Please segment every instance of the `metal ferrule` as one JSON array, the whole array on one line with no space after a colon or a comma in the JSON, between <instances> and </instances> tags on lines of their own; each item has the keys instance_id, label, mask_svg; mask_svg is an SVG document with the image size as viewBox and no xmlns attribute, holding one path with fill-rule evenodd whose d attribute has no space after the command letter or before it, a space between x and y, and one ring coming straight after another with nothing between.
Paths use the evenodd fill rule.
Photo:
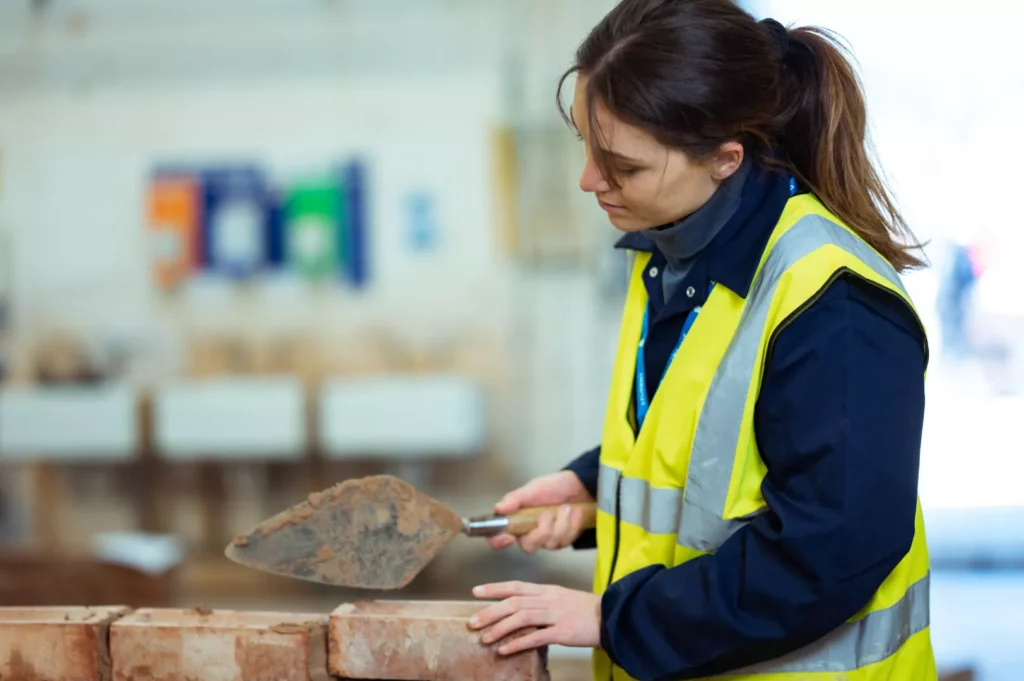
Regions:
<instances>
[{"instance_id":1,"label":"metal ferrule","mask_svg":"<svg viewBox=\"0 0 1024 681\"><path fill-rule=\"evenodd\" d=\"M503 516L481 516L478 517L463 519L463 532L467 535L473 537L488 537L501 534L507 530L509 523L508 518Z\"/></svg>"}]
</instances>

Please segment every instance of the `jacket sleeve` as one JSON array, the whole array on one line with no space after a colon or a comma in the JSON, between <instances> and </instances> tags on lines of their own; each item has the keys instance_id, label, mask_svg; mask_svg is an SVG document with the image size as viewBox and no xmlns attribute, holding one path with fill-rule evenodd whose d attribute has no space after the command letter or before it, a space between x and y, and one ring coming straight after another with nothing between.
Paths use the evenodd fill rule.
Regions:
<instances>
[{"instance_id":1,"label":"jacket sleeve","mask_svg":"<svg viewBox=\"0 0 1024 681\"><path fill-rule=\"evenodd\" d=\"M599 471L600 445L583 453L567 465L563 470L568 470L576 474L592 497L597 500L597 490ZM596 533L594 529L584 530L573 544L574 549L596 549Z\"/></svg>"},{"instance_id":2,"label":"jacket sleeve","mask_svg":"<svg viewBox=\"0 0 1024 681\"><path fill-rule=\"evenodd\" d=\"M859 611L910 548L914 534L926 356L923 335L909 311L896 297L844 276L778 336L755 409L757 443L768 470L761 489L768 509L735 533L715 552L670 568L657 565L641 569L612 584L602 599L602 647L619 666L638 679L686 679L718 674L783 655L823 636Z\"/></svg>"}]
</instances>

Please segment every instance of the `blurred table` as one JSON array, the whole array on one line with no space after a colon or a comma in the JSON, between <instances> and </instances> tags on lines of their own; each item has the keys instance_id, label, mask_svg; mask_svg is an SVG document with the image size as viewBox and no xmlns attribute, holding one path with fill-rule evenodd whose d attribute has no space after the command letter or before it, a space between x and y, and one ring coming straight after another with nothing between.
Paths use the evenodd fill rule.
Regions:
<instances>
[{"instance_id":1,"label":"blurred table","mask_svg":"<svg viewBox=\"0 0 1024 681\"><path fill-rule=\"evenodd\" d=\"M154 443L161 457L168 461L301 460L307 448L305 388L299 379L290 377L256 378L252 376L182 381L159 386L154 392Z\"/></svg>"},{"instance_id":2,"label":"blurred table","mask_svg":"<svg viewBox=\"0 0 1024 681\"><path fill-rule=\"evenodd\" d=\"M0 463L28 465L32 474L33 529L40 547L54 550L58 543L57 521L60 499L57 465L63 463L116 463L137 462L141 443L139 411L140 397L138 389L126 384L113 383L96 385L42 386L17 386L0 389Z\"/></svg>"},{"instance_id":3,"label":"blurred table","mask_svg":"<svg viewBox=\"0 0 1024 681\"><path fill-rule=\"evenodd\" d=\"M220 554L229 533L225 527L226 489L224 478L224 464L245 462L299 462L305 460L309 447L305 385L296 377L229 377L178 381L160 386L153 392L153 446L164 463L200 463L200 492L203 508L203 549L210 554Z\"/></svg>"},{"instance_id":4,"label":"blurred table","mask_svg":"<svg viewBox=\"0 0 1024 681\"><path fill-rule=\"evenodd\" d=\"M318 446L326 459L387 461L399 466L399 476L415 486L421 485L425 465L433 459L462 459L479 455L486 448L486 419L482 389L474 380L456 375L434 374L416 375L389 375L328 380L323 384L318 402L317 423Z\"/></svg>"}]
</instances>

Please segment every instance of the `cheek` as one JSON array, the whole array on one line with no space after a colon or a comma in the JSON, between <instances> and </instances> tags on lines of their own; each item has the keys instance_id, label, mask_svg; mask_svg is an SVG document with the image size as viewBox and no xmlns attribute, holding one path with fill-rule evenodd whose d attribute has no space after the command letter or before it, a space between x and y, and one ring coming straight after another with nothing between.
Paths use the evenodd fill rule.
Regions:
<instances>
[{"instance_id":1,"label":"cheek","mask_svg":"<svg viewBox=\"0 0 1024 681\"><path fill-rule=\"evenodd\" d=\"M622 203L632 210L643 212L656 200L656 196L654 192L640 180L627 179L621 181L622 185L618 193L622 199Z\"/></svg>"},{"instance_id":2,"label":"cheek","mask_svg":"<svg viewBox=\"0 0 1024 681\"><path fill-rule=\"evenodd\" d=\"M636 215L650 221L653 226L675 222L692 213L703 204L701 187L696 178L675 178L674 181L640 183L630 186L623 192L630 202L626 204Z\"/></svg>"},{"instance_id":3,"label":"cheek","mask_svg":"<svg viewBox=\"0 0 1024 681\"><path fill-rule=\"evenodd\" d=\"M676 192L671 192L650 182L639 181L625 182L621 192L624 204L638 217L644 217L656 222L667 213L672 212L672 204L678 201L678 196Z\"/></svg>"}]
</instances>

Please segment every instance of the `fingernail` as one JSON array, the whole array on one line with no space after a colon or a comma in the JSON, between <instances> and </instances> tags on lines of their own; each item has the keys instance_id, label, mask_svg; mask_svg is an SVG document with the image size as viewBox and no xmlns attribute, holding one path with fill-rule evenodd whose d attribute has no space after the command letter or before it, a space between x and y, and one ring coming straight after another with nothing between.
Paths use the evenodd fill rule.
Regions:
<instances>
[{"instance_id":1,"label":"fingernail","mask_svg":"<svg viewBox=\"0 0 1024 681\"><path fill-rule=\"evenodd\" d=\"M482 586L478 586L473 588L472 593L476 596L482 596L484 592L484 590Z\"/></svg>"},{"instance_id":2,"label":"fingernail","mask_svg":"<svg viewBox=\"0 0 1024 681\"><path fill-rule=\"evenodd\" d=\"M479 622L478 616L474 616L470 618L469 623L472 627L474 627L478 626Z\"/></svg>"},{"instance_id":3,"label":"fingernail","mask_svg":"<svg viewBox=\"0 0 1024 681\"><path fill-rule=\"evenodd\" d=\"M507 646L503 645L499 646L497 650L499 654L503 655L507 653Z\"/></svg>"},{"instance_id":4,"label":"fingernail","mask_svg":"<svg viewBox=\"0 0 1024 681\"><path fill-rule=\"evenodd\" d=\"M564 516L568 516L570 515L572 511L572 507L567 505L563 507L562 512Z\"/></svg>"}]
</instances>

